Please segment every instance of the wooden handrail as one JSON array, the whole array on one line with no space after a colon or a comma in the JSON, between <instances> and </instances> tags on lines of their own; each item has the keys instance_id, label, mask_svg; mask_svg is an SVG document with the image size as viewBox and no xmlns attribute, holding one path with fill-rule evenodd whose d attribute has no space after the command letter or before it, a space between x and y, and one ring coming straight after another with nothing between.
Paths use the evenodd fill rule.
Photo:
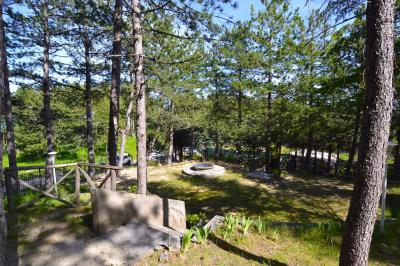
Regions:
<instances>
[{"instance_id":1,"label":"wooden handrail","mask_svg":"<svg viewBox=\"0 0 400 266\"><path fill-rule=\"evenodd\" d=\"M107 169L120 170L124 169L122 167L107 165L92 164L86 163L67 163L65 164L60 164L44 166L28 166L12 167L8 167L3 170L6 171L13 171L18 170L16 171L23 170L30 170L47 169L60 168L74 166L84 166L89 167Z\"/></svg>"},{"instance_id":2,"label":"wooden handrail","mask_svg":"<svg viewBox=\"0 0 400 266\"><path fill-rule=\"evenodd\" d=\"M102 165L86 163L78 163L78 166L84 166L96 168L109 169L117 170L121 170L123 169L122 167L107 165Z\"/></svg>"},{"instance_id":3,"label":"wooden handrail","mask_svg":"<svg viewBox=\"0 0 400 266\"><path fill-rule=\"evenodd\" d=\"M79 164L77 163L69 163L67 164L50 165L46 166L27 166L13 167L9 167L5 168L5 171L25 170L29 170L46 169L60 168L72 166L76 166Z\"/></svg>"}]
</instances>

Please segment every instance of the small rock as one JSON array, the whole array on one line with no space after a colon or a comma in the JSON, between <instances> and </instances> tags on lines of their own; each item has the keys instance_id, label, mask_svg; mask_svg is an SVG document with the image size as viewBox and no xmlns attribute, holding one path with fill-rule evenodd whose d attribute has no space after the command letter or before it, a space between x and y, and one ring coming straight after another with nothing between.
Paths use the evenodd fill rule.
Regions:
<instances>
[{"instance_id":1,"label":"small rock","mask_svg":"<svg viewBox=\"0 0 400 266\"><path fill-rule=\"evenodd\" d=\"M169 258L169 255L167 251L163 251L165 252L161 253L158 259L159 262L164 263L168 262Z\"/></svg>"},{"instance_id":2,"label":"small rock","mask_svg":"<svg viewBox=\"0 0 400 266\"><path fill-rule=\"evenodd\" d=\"M166 249L162 246L160 245L155 248L154 247L154 251L160 251Z\"/></svg>"}]
</instances>

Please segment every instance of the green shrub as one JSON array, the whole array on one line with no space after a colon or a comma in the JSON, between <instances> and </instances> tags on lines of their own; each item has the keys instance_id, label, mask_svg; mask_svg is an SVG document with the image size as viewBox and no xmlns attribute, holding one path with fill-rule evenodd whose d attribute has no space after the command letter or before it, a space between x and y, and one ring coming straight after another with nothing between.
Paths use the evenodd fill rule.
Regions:
<instances>
[{"instance_id":1,"label":"green shrub","mask_svg":"<svg viewBox=\"0 0 400 266\"><path fill-rule=\"evenodd\" d=\"M189 229L190 228L197 226L203 221L205 221L207 217L205 213L200 212L199 214L191 214L187 215L187 218L186 218Z\"/></svg>"},{"instance_id":2,"label":"green shrub","mask_svg":"<svg viewBox=\"0 0 400 266\"><path fill-rule=\"evenodd\" d=\"M137 185L133 185L129 186L129 192L133 193L137 193Z\"/></svg>"},{"instance_id":3,"label":"green shrub","mask_svg":"<svg viewBox=\"0 0 400 266\"><path fill-rule=\"evenodd\" d=\"M280 169L272 169L271 172L274 176L279 178L280 176L281 178L282 170Z\"/></svg>"}]
</instances>

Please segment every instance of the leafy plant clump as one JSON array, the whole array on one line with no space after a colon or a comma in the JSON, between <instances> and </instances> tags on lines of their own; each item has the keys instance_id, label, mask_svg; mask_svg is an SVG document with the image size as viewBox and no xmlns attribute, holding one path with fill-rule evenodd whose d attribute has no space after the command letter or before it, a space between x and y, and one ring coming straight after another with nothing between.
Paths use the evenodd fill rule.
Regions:
<instances>
[{"instance_id":1,"label":"leafy plant clump","mask_svg":"<svg viewBox=\"0 0 400 266\"><path fill-rule=\"evenodd\" d=\"M197 239L200 244L205 244L207 242L210 232L210 228L208 227L199 227L201 228L196 228L195 233Z\"/></svg>"},{"instance_id":2,"label":"leafy plant clump","mask_svg":"<svg viewBox=\"0 0 400 266\"><path fill-rule=\"evenodd\" d=\"M229 214L225 216L223 230L223 238L226 239L234 235L237 229L238 220L237 217L236 217L231 214Z\"/></svg>"},{"instance_id":3,"label":"leafy plant clump","mask_svg":"<svg viewBox=\"0 0 400 266\"><path fill-rule=\"evenodd\" d=\"M258 217L258 219L254 224L256 231L260 234L264 232L265 232L267 226L265 225L267 225L265 221L261 220L261 217Z\"/></svg>"},{"instance_id":4,"label":"leafy plant clump","mask_svg":"<svg viewBox=\"0 0 400 266\"><path fill-rule=\"evenodd\" d=\"M190 245L191 239L193 235L193 231L190 229L188 230L187 230L184 234L182 238L182 242L181 251L182 253L186 253L188 250Z\"/></svg>"},{"instance_id":5,"label":"leafy plant clump","mask_svg":"<svg viewBox=\"0 0 400 266\"><path fill-rule=\"evenodd\" d=\"M199 212L201 213L195 214L191 214L187 215L187 219L186 217L188 227L191 228L198 226L202 223L207 219L207 217L205 213Z\"/></svg>"},{"instance_id":6,"label":"leafy plant clump","mask_svg":"<svg viewBox=\"0 0 400 266\"><path fill-rule=\"evenodd\" d=\"M245 235L249 232L248 231L253 223L253 221L250 217L246 218L244 215L242 219L243 234Z\"/></svg>"}]
</instances>

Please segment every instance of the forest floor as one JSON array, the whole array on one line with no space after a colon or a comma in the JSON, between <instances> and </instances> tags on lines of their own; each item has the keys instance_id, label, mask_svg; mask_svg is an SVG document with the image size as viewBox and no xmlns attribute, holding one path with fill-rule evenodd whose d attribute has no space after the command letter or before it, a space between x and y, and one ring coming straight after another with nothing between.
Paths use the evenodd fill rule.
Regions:
<instances>
[{"instance_id":1,"label":"forest floor","mask_svg":"<svg viewBox=\"0 0 400 266\"><path fill-rule=\"evenodd\" d=\"M203 213L207 218L230 213L250 216L254 219L259 218L270 221L291 222L308 224L313 223L341 223L345 218L349 202L352 186L350 181L326 177L285 173L279 178L274 178L270 181L263 181L246 177L240 169L232 165L225 165L227 172L222 178L203 178L182 176L181 170L189 163L184 163L168 167L153 166L149 168L148 190L152 194L185 201L187 215ZM205 245L192 244L186 254L172 251L168 253L168 265L251 265L261 263L269 265L337 265L340 242L340 230L325 230L318 226L299 230L294 228L270 226L265 232L260 234L251 229L248 235L236 234L228 239L214 238ZM72 239L83 241L91 241L95 236L91 229L90 202L88 193L84 191L81 197L84 204L76 209L67 208L60 204L49 200L43 200L20 215L18 219L18 252L21 262L43 255L51 256L48 250ZM385 234L375 234L371 254L371 265L399 265L400 240L400 223L390 222ZM388 200L386 216L397 219L400 215L400 186L389 185ZM134 191L136 180L136 168L129 168L121 172L121 179L118 183L118 190ZM159 251L142 259L136 264L143 265L158 265Z\"/></svg>"}]
</instances>

